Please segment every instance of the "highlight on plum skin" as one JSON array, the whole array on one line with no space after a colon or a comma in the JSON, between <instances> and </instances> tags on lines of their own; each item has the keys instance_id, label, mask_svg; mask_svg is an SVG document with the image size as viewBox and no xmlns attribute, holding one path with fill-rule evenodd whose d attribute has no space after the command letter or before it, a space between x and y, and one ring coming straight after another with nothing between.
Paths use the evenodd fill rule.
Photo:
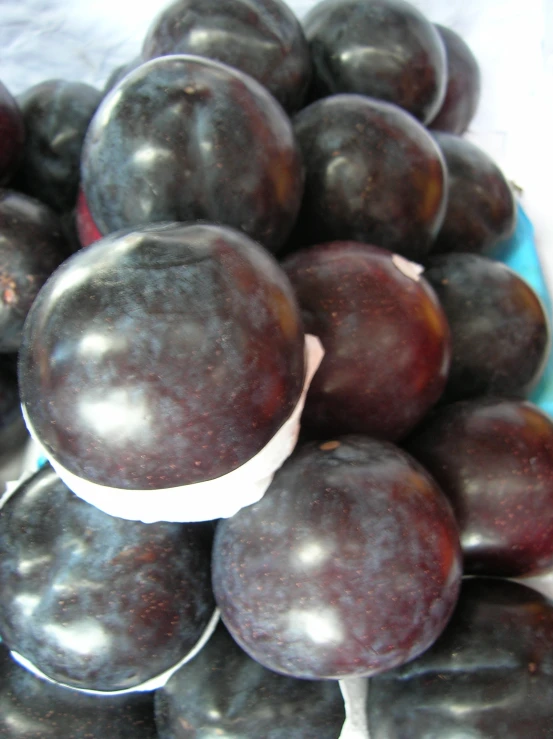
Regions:
<instances>
[{"instance_id":1,"label":"highlight on plum skin","mask_svg":"<svg viewBox=\"0 0 553 739\"><path fill-rule=\"evenodd\" d=\"M411 457L393 444L359 436L349 436L303 445L281 466L263 500L218 523L214 543L212 572L215 597L225 624L240 646L263 665L282 674L309 679L335 679L376 674L408 660L425 650L445 627L456 601L461 577L461 559L458 532L450 505L431 477Z\"/></svg>"}]
</instances>

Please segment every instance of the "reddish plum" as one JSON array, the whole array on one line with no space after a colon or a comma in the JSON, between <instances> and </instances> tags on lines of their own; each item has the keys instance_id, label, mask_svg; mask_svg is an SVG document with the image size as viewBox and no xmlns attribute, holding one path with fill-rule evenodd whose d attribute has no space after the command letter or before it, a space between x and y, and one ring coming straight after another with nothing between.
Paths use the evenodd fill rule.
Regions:
<instances>
[{"instance_id":1,"label":"reddish plum","mask_svg":"<svg viewBox=\"0 0 553 739\"><path fill-rule=\"evenodd\" d=\"M535 574L545 571L553 565L553 423L547 414L528 401L494 398L480 398L453 403L434 411L406 442L406 447L432 474L452 503L461 533L465 571L469 574L494 575L510 577Z\"/></svg>"},{"instance_id":2,"label":"reddish plum","mask_svg":"<svg viewBox=\"0 0 553 739\"><path fill-rule=\"evenodd\" d=\"M298 252L284 260L283 265L297 294L307 332L319 336L326 353L309 389L302 421L312 435L331 435L354 432L396 441L409 432L438 400L445 386L450 362L450 335L446 317L432 288L417 272L413 264L396 257L386 250L355 242L331 242Z\"/></svg>"}]
</instances>

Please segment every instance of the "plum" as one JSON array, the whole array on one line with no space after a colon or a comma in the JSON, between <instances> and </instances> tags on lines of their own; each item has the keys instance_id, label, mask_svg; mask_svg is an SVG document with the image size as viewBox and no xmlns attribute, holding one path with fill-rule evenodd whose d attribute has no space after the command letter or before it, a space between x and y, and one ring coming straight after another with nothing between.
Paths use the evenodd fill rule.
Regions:
<instances>
[{"instance_id":1,"label":"plum","mask_svg":"<svg viewBox=\"0 0 553 739\"><path fill-rule=\"evenodd\" d=\"M445 50L440 36L434 26L414 5L403 0L319 0L304 17L303 24L313 60L313 82L310 97L314 99L344 92L357 93L398 105L424 123L432 119L442 104L445 93L447 72Z\"/></svg>"},{"instance_id":2,"label":"plum","mask_svg":"<svg viewBox=\"0 0 553 739\"><path fill-rule=\"evenodd\" d=\"M82 145L89 123L102 98L100 91L87 84L54 78L33 86L17 97L23 117L26 131L26 139L20 166L12 186L16 189L38 199L59 213L71 211L76 203L80 174L80 164Z\"/></svg>"},{"instance_id":3,"label":"plum","mask_svg":"<svg viewBox=\"0 0 553 739\"><path fill-rule=\"evenodd\" d=\"M74 688L102 691L128 690L136 687L173 667L195 647L212 617L214 606L210 578L211 525L205 524L183 524L161 523L147 525L110 516L81 500L68 489L48 464L21 484L0 511L0 634L8 648L20 655L49 678Z\"/></svg>"},{"instance_id":4,"label":"plum","mask_svg":"<svg viewBox=\"0 0 553 739\"><path fill-rule=\"evenodd\" d=\"M175 0L162 10L150 27L142 48L143 60L171 54L189 54L208 57L225 63L251 75L267 88L288 112L293 112L302 106L311 73L311 58L302 27L292 10L281 0L227 0L223 3L218 0Z\"/></svg>"},{"instance_id":5,"label":"plum","mask_svg":"<svg viewBox=\"0 0 553 739\"><path fill-rule=\"evenodd\" d=\"M329 679L376 674L415 657L431 645L445 626L455 604L461 579L461 557L458 532L450 505L436 484L415 460L393 444L359 436L346 436L325 441L305 443L279 469L263 500L218 523L213 548L213 589L223 620L236 642L263 666L286 675L310 679Z\"/></svg>"},{"instance_id":6,"label":"plum","mask_svg":"<svg viewBox=\"0 0 553 739\"><path fill-rule=\"evenodd\" d=\"M445 209L446 167L438 146L425 128L410 115L396 106L359 95L340 94L325 98L306 107L293 118L294 129L301 151L305 168L305 189L298 221L291 239L299 246L340 239L351 239L369 243L395 251L410 259L419 260L428 252L441 225Z\"/></svg>"},{"instance_id":7,"label":"plum","mask_svg":"<svg viewBox=\"0 0 553 739\"><path fill-rule=\"evenodd\" d=\"M284 245L297 216L303 191L303 174L300 156L289 118L269 92L250 76L220 62L189 55L172 55L151 60L126 75L103 100L87 131L82 158L82 186L93 218L102 234L153 222L204 220L238 228L275 253Z\"/></svg>"},{"instance_id":8,"label":"plum","mask_svg":"<svg viewBox=\"0 0 553 739\"><path fill-rule=\"evenodd\" d=\"M304 335L300 312L290 282L274 258L258 244L234 229L211 224L156 224L105 238L70 256L38 295L28 320L20 352L19 373L22 404L36 436L50 458L80 478L111 488L134 490L164 489L217 478L242 465L261 450L287 420L299 400L304 378Z\"/></svg>"},{"instance_id":9,"label":"plum","mask_svg":"<svg viewBox=\"0 0 553 739\"><path fill-rule=\"evenodd\" d=\"M431 129L459 135L465 133L477 110L481 89L481 75L478 62L467 43L453 29L438 24L434 24L441 37L445 47L447 60L447 85L445 98L437 114L427 125Z\"/></svg>"},{"instance_id":10,"label":"plum","mask_svg":"<svg viewBox=\"0 0 553 739\"><path fill-rule=\"evenodd\" d=\"M529 401L492 397L480 397L443 406L430 414L405 442L405 448L419 460L434 477L453 505L460 531L464 557L464 569L467 574L513 577L543 573L553 565L553 422L546 413Z\"/></svg>"},{"instance_id":11,"label":"plum","mask_svg":"<svg viewBox=\"0 0 553 739\"><path fill-rule=\"evenodd\" d=\"M231 736L235 739L337 739L344 721L344 705L339 685L332 681L320 681L300 680L280 675L265 668L241 650L220 621L217 629L206 645L196 657L179 669L155 695L155 713L159 739L193 739L200 736Z\"/></svg>"},{"instance_id":12,"label":"plum","mask_svg":"<svg viewBox=\"0 0 553 739\"><path fill-rule=\"evenodd\" d=\"M371 739L469 739L542 739L551 736L553 725L550 706L553 699L553 603L529 587L503 579L484 578L469 578L464 580L456 609L446 629L430 649L412 662L371 679L367 706Z\"/></svg>"},{"instance_id":13,"label":"plum","mask_svg":"<svg viewBox=\"0 0 553 739\"><path fill-rule=\"evenodd\" d=\"M416 266L384 249L357 242L331 242L302 250L288 257L282 264L297 294L306 331L319 336L326 353L308 391L302 422L305 432L312 436L360 433L394 441L407 434L440 398L446 383L451 358L450 331L445 314L430 284L418 274Z\"/></svg>"},{"instance_id":14,"label":"plum","mask_svg":"<svg viewBox=\"0 0 553 739\"><path fill-rule=\"evenodd\" d=\"M9 183L19 164L23 151L25 139L25 126L20 108L16 100L5 85L0 80L0 186L4 186Z\"/></svg>"}]
</instances>

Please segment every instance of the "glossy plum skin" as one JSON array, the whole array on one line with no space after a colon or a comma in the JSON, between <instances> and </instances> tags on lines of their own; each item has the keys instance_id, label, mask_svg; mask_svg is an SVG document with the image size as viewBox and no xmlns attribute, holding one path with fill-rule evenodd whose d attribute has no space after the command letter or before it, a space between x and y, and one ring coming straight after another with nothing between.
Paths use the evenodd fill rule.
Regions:
<instances>
[{"instance_id":1,"label":"glossy plum skin","mask_svg":"<svg viewBox=\"0 0 553 739\"><path fill-rule=\"evenodd\" d=\"M101 92L87 84L56 79L40 83L26 90L18 99L26 130L26 140L21 162L13 187L18 190L38 199L59 213L70 211L75 206L80 176L80 164L82 145L88 125L102 98Z\"/></svg>"},{"instance_id":2,"label":"glossy plum skin","mask_svg":"<svg viewBox=\"0 0 553 739\"><path fill-rule=\"evenodd\" d=\"M416 261L428 252L442 221L445 205L446 173L444 161L437 146L425 128L404 111L390 104L357 95L335 95L313 103L293 118L294 129L305 164L305 190L300 213L293 238L300 246L338 239L352 239L382 246Z\"/></svg>"},{"instance_id":3,"label":"glossy plum skin","mask_svg":"<svg viewBox=\"0 0 553 739\"><path fill-rule=\"evenodd\" d=\"M300 251L284 260L283 266L296 292L301 309L306 331L319 336L326 353L308 391L302 422L307 432L318 437L347 433L362 433L394 442L410 431L439 399L445 386L450 362L450 333L445 315L432 288L423 278L414 278L404 273L392 254L383 249L355 242L331 242Z\"/></svg>"},{"instance_id":4,"label":"glossy plum skin","mask_svg":"<svg viewBox=\"0 0 553 739\"><path fill-rule=\"evenodd\" d=\"M549 321L544 306L531 286L504 264L477 254L451 253L431 257L426 260L425 276L436 292L447 317L452 336L452 362L443 399L451 401L482 395L507 395L526 397L539 381L548 358L551 341Z\"/></svg>"},{"instance_id":5,"label":"glossy plum skin","mask_svg":"<svg viewBox=\"0 0 553 739\"><path fill-rule=\"evenodd\" d=\"M372 679L368 697L368 716L372 739L458 739L465 736L474 739L541 739L552 736L553 724L550 707L553 696L553 604L536 591L506 579L472 578L464 581L455 611L445 631L428 651L412 662Z\"/></svg>"},{"instance_id":6,"label":"glossy plum skin","mask_svg":"<svg viewBox=\"0 0 553 739\"><path fill-rule=\"evenodd\" d=\"M231 226L243 231L271 251L277 251L286 241L297 215L303 190L302 165L289 118L270 94L252 78L229 66L205 58L178 55L157 58L140 66L124 77L104 99L92 121L85 140L82 162L82 185L93 218L102 234L153 222L203 220Z\"/></svg>"},{"instance_id":7,"label":"glossy plum skin","mask_svg":"<svg viewBox=\"0 0 553 739\"><path fill-rule=\"evenodd\" d=\"M86 739L104 737L111 739L157 739L152 694L144 693L119 696L95 696L75 692L38 678L11 659L5 647L0 646L0 736L12 739Z\"/></svg>"},{"instance_id":8,"label":"glossy plum skin","mask_svg":"<svg viewBox=\"0 0 553 739\"><path fill-rule=\"evenodd\" d=\"M194 647L210 620L214 607L210 581L211 526L203 524L142 524L109 516L75 496L48 465L21 486L0 511L0 633L6 645L26 658L48 677L73 687L109 691L132 688L172 667Z\"/></svg>"},{"instance_id":9,"label":"glossy plum skin","mask_svg":"<svg viewBox=\"0 0 553 739\"><path fill-rule=\"evenodd\" d=\"M9 183L20 162L25 142L25 128L21 111L17 102L5 85L0 80L0 186L4 186Z\"/></svg>"},{"instance_id":10,"label":"glossy plum skin","mask_svg":"<svg viewBox=\"0 0 553 739\"><path fill-rule=\"evenodd\" d=\"M465 133L477 110L480 98L481 88L481 76L478 62L470 48L462 38L450 28L435 24L437 30L441 37L445 47L447 60L447 83L446 94L440 109L434 118L427 124L430 129L460 135Z\"/></svg>"},{"instance_id":11,"label":"glossy plum skin","mask_svg":"<svg viewBox=\"0 0 553 739\"><path fill-rule=\"evenodd\" d=\"M271 670L296 677L318 679L376 674L415 657L431 644L445 626L455 603L461 576L461 560L457 529L449 504L435 483L413 459L390 443L359 436L348 436L322 443L314 442L303 445L281 466L263 500L218 523L213 550L213 588L223 621L234 638L252 657Z\"/></svg>"},{"instance_id":12,"label":"glossy plum skin","mask_svg":"<svg viewBox=\"0 0 553 739\"><path fill-rule=\"evenodd\" d=\"M110 487L138 490L168 488L218 477L243 464L263 448L290 415L299 398L304 378L304 335L300 312L291 285L273 256L238 230L208 225L160 224L105 238L72 255L55 274L37 298L28 321L19 356L19 374L22 402L34 429L50 457L81 478Z\"/></svg>"},{"instance_id":13,"label":"glossy plum skin","mask_svg":"<svg viewBox=\"0 0 553 739\"><path fill-rule=\"evenodd\" d=\"M417 458L434 477L453 505L460 531L464 557L464 569L467 574L513 577L537 574L553 566L553 423L543 411L528 401L496 398L479 398L455 403L436 410L406 441L405 448Z\"/></svg>"},{"instance_id":14,"label":"glossy plum skin","mask_svg":"<svg viewBox=\"0 0 553 739\"><path fill-rule=\"evenodd\" d=\"M317 98L344 92L356 93L393 103L406 110L424 123L430 120L438 110L443 100L446 87L446 62L444 46L437 31L427 18L412 4L398 0L321 0L304 16L303 25L313 60L313 80L311 96Z\"/></svg>"},{"instance_id":15,"label":"glossy plum skin","mask_svg":"<svg viewBox=\"0 0 553 739\"><path fill-rule=\"evenodd\" d=\"M24 321L39 291L47 279L68 255L68 248L59 218L49 207L38 201L14 190L0 189L0 352L17 352L20 345Z\"/></svg>"},{"instance_id":16,"label":"glossy plum skin","mask_svg":"<svg viewBox=\"0 0 553 739\"><path fill-rule=\"evenodd\" d=\"M448 172L447 205L442 225L432 246L432 253L456 252L489 253L496 245L513 235L516 224L516 205L513 190L500 169L488 154L471 142L459 136L436 131L433 135L444 157Z\"/></svg>"},{"instance_id":17,"label":"glossy plum skin","mask_svg":"<svg viewBox=\"0 0 553 739\"><path fill-rule=\"evenodd\" d=\"M278 0L227 0L223 3L218 0L176 0L167 6L152 24L145 39L142 50L144 60L171 54L189 54L208 57L237 68L253 77L269 90L287 111L293 112L302 106L311 74L311 59L308 46L300 22L286 3Z\"/></svg>"},{"instance_id":18,"label":"glossy plum skin","mask_svg":"<svg viewBox=\"0 0 553 739\"><path fill-rule=\"evenodd\" d=\"M344 721L344 705L339 685L333 681L319 681L299 680L280 675L265 668L240 649L221 622L207 644L195 658L177 671L163 688L157 691L155 697L156 722L159 739L203 739L231 736L236 739L337 739Z\"/></svg>"}]
</instances>

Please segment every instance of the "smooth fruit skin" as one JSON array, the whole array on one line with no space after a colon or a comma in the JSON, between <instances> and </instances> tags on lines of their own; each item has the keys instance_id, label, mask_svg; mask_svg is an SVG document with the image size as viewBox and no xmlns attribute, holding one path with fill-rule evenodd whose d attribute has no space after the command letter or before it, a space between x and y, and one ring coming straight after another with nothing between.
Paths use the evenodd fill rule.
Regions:
<instances>
[{"instance_id":1,"label":"smooth fruit skin","mask_svg":"<svg viewBox=\"0 0 553 739\"><path fill-rule=\"evenodd\" d=\"M456 609L444 632L430 649L414 661L371 680L367 705L371 739L459 739L464 736L474 739L544 739L552 735L551 703L553 696L553 603L531 588L505 579L469 578L464 580Z\"/></svg>"},{"instance_id":2,"label":"smooth fruit skin","mask_svg":"<svg viewBox=\"0 0 553 739\"><path fill-rule=\"evenodd\" d=\"M287 675L311 679L338 678L376 674L415 657L428 647L443 629L455 605L461 576L461 560L457 530L450 506L433 480L413 459L393 445L366 437L348 436L322 443L308 443L297 450L281 467L262 501L217 524L213 553L213 588L223 621L236 641L255 659L268 668Z\"/></svg>"},{"instance_id":3,"label":"smooth fruit skin","mask_svg":"<svg viewBox=\"0 0 553 739\"><path fill-rule=\"evenodd\" d=\"M434 477L453 505L460 531L464 557L464 569L467 574L513 577L536 574L546 571L553 565L553 422L541 409L527 401L484 397L454 403L435 410L405 442L405 447Z\"/></svg>"},{"instance_id":4,"label":"smooth fruit skin","mask_svg":"<svg viewBox=\"0 0 553 739\"><path fill-rule=\"evenodd\" d=\"M25 319L38 293L48 278L69 254L69 247L63 234L62 225L56 213L40 201L10 189L0 189L0 352L16 353L20 346Z\"/></svg>"},{"instance_id":5,"label":"smooth fruit skin","mask_svg":"<svg viewBox=\"0 0 553 739\"><path fill-rule=\"evenodd\" d=\"M10 739L85 739L105 737L111 739L157 739L154 717L153 695L149 693L139 693L117 696L98 696L79 693L38 678L11 659L6 647L0 646L0 736Z\"/></svg>"},{"instance_id":6,"label":"smooth fruit skin","mask_svg":"<svg viewBox=\"0 0 553 739\"><path fill-rule=\"evenodd\" d=\"M356 242L331 242L300 251L284 260L283 266L297 294L306 331L319 337L325 350L325 356L310 386L302 419L303 427L315 438L346 433L362 433L379 438L395 441L407 434L442 396L450 364L450 333L445 315L433 290L423 278L404 274L391 252L373 246Z\"/></svg>"},{"instance_id":7,"label":"smooth fruit skin","mask_svg":"<svg viewBox=\"0 0 553 739\"><path fill-rule=\"evenodd\" d=\"M4 186L9 183L19 165L24 148L25 136L25 128L21 111L17 102L5 85L0 80L0 186Z\"/></svg>"},{"instance_id":8,"label":"smooth fruit skin","mask_svg":"<svg viewBox=\"0 0 553 739\"><path fill-rule=\"evenodd\" d=\"M272 255L239 231L215 225L177 223L151 226L105 238L72 255L53 276L37 298L27 322L19 357L19 376L22 402L35 431L50 457L77 476L102 485L133 490L168 488L218 477L240 466L263 448L290 415L298 401L304 378L304 334L299 309L290 283Z\"/></svg>"},{"instance_id":9,"label":"smooth fruit skin","mask_svg":"<svg viewBox=\"0 0 553 739\"><path fill-rule=\"evenodd\" d=\"M305 191L299 216L292 238L300 247L331 240L351 239L377 245L397 252L410 259L419 260L428 252L442 222L444 212L447 175L444 161L437 145L426 129L410 115L394 105L360 95L338 94L318 101L301 110L293 119L294 129L305 165Z\"/></svg>"},{"instance_id":10,"label":"smooth fruit skin","mask_svg":"<svg viewBox=\"0 0 553 739\"><path fill-rule=\"evenodd\" d=\"M132 71L119 82L104 99L92 121L85 140L81 168L83 189L93 218L102 234L153 222L202 220L232 226L246 233L274 253L286 242L297 215L303 190L303 175L300 157L289 118L270 93L252 78L234 68L209 59L184 54L153 59Z\"/></svg>"},{"instance_id":11,"label":"smooth fruit skin","mask_svg":"<svg viewBox=\"0 0 553 739\"><path fill-rule=\"evenodd\" d=\"M159 739L203 739L231 736L235 739L337 739L344 722L344 704L340 688L336 682L300 680L280 675L267 669L249 657L234 641L221 621L215 632L197 656L177 671L163 688L155 692L156 723Z\"/></svg>"},{"instance_id":12,"label":"smooth fruit skin","mask_svg":"<svg viewBox=\"0 0 553 739\"><path fill-rule=\"evenodd\" d=\"M505 395L526 398L539 381L545 368L551 346L551 327L545 308L538 296L528 283L506 265L480 255L460 252L430 256L426 261L425 277L435 290L447 317L452 337L452 361L443 400L452 401L485 395Z\"/></svg>"},{"instance_id":13,"label":"smooth fruit skin","mask_svg":"<svg viewBox=\"0 0 553 739\"><path fill-rule=\"evenodd\" d=\"M70 686L92 690L112 691L133 688L171 668L195 646L210 620L214 607L210 581L211 526L199 524L143 524L109 516L75 496L47 465L22 485L0 510L0 633L6 645L26 658L48 677Z\"/></svg>"},{"instance_id":14,"label":"smooth fruit skin","mask_svg":"<svg viewBox=\"0 0 553 739\"><path fill-rule=\"evenodd\" d=\"M440 109L434 118L427 124L430 129L460 135L466 132L477 110L480 98L481 88L481 75L478 62L467 43L454 31L450 28L435 24L437 30L441 37L445 47L447 60L447 83L446 94Z\"/></svg>"},{"instance_id":15,"label":"smooth fruit skin","mask_svg":"<svg viewBox=\"0 0 553 739\"><path fill-rule=\"evenodd\" d=\"M448 173L447 204L443 221L431 249L431 253L458 252L487 253L500 243L513 235L516 225L516 204L513 190L502 171L487 153L467 139L447 133L436 131L433 136L444 157Z\"/></svg>"},{"instance_id":16,"label":"smooth fruit skin","mask_svg":"<svg viewBox=\"0 0 553 739\"><path fill-rule=\"evenodd\" d=\"M191 54L211 58L237 68L253 77L269 90L287 111L293 112L302 106L311 74L311 59L308 46L300 22L286 3L279 0L227 0L223 3L218 0L177 0L166 6L152 24L146 36L142 50L143 60L171 54Z\"/></svg>"},{"instance_id":17,"label":"smooth fruit skin","mask_svg":"<svg viewBox=\"0 0 553 739\"><path fill-rule=\"evenodd\" d=\"M310 94L313 99L344 92L356 93L393 103L408 111L423 123L432 119L442 103L446 87L446 58L442 40L431 22L413 4L399 0L321 0L306 15L303 24L313 60L313 82Z\"/></svg>"},{"instance_id":18,"label":"smooth fruit skin","mask_svg":"<svg viewBox=\"0 0 553 739\"><path fill-rule=\"evenodd\" d=\"M83 141L91 119L102 98L101 92L88 84L59 79L42 82L28 89L17 98L23 117L26 133L26 140L22 158L13 187L18 190L38 199L59 213L69 212L76 204L80 175L80 164Z\"/></svg>"}]
</instances>

